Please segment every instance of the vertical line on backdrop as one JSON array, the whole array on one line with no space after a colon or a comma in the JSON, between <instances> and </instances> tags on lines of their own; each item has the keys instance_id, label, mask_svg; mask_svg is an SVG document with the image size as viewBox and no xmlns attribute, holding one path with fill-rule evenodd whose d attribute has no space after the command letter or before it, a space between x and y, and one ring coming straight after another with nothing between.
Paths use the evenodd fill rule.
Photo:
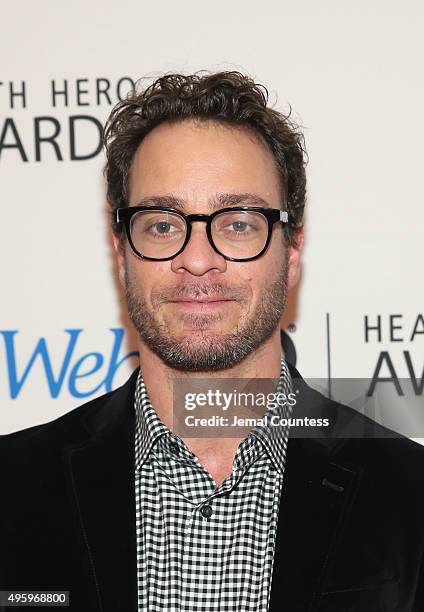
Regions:
<instances>
[{"instance_id":1,"label":"vertical line on backdrop","mask_svg":"<svg viewBox=\"0 0 424 612\"><path fill-rule=\"evenodd\" d=\"M329 399L332 399L331 376L331 361L330 338L330 317L329 313L326 313L326 325L327 347L327 359L328 381L328 395Z\"/></svg>"}]
</instances>

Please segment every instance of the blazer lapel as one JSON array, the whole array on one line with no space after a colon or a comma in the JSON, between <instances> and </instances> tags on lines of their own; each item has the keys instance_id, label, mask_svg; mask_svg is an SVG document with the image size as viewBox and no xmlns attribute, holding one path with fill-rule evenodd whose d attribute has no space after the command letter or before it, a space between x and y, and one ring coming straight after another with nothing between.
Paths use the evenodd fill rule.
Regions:
<instances>
[{"instance_id":1,"label":"blazer lapel","mask_svg":"<svg viewBox=\"0 0 424 612\"><path fill-rule=\"evenodd\" d=\"M103 612L115 612L120 609L132 612L137 611L137 586L134 463L134 443L135 419L133 407L134 389L138 371L137 369L127 383L99 410L88 410L83 420L90 437L84 443L64 449L65 469L69 482L74 509L81 531L81 540L96 590L99 610Z\"/></svg>"},{"instance_id":2,"label":"blazer lapel","mask_svg":"<svg viewBox=\"0 0 424 612\"><path fill-rule=\"evenodd\" d=\"M269 611L274 612L288 609L292 612L311 610L316 595L323 578L325 567L342 525L345 514L356 492L357 472L350 468L330 461L318 440L293 439L288 442L286 467L279 513L270 604Z\"/></svg>"},{"instance_id":3,"label":"blazer lapel","mask_svg":"<svg viewBox=\"0 0 424 612\"><path fill-rule=\"evenodd\" d=\"M314 602L324 577L326 566L357 490L360 477L360 468L338 462L333 451L345 442L326 433L320 438L307 437L295 429L288 441L286 463L279 511L269 612L277 612L288 609L292 612L306 612L314 609ZM330 417L330 422L337 422L337 405L327 400L307 386L296 370L290 366L292 377L303 401L299 408L302 415L309 414L316 417Z\"/></svg>"}]
</instances>

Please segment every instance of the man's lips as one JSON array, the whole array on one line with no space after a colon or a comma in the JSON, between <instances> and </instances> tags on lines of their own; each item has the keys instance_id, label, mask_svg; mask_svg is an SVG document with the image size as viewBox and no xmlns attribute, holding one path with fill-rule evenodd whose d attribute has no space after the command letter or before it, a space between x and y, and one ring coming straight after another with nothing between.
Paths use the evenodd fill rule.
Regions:
<instances>
[{"instance_id":1,"label":"man's lips","mask_svg":"<svg viewBox=\"0 0 424 612\"><path fill-rule=\"evenodd\" d=\"M234 302L234 300L223 298L202 297L204 298L184 298L172 300L169 300L168 303L181 308L195 310L209 310L216 309L230 303Z\"/></svg>"},{"instance_id":2,"label":"man's lips","mask_svg":"<svg viewBox=\"0 0 424 612\"><path fill-rule=\"evenodd\" d=\"M233 301L233 300L226 298L219 298L221 297L213 298L209 297L207 298L184 298L172 300L168 300L172 303L209 303L220 302Z\"/></svg>"}]
</instances>

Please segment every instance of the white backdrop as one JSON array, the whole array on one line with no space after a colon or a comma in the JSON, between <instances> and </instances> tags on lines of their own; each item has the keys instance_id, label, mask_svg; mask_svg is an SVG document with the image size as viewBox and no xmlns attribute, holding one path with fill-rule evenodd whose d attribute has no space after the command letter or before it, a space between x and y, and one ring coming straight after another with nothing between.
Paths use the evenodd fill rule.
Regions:
<instances>
[{"instance_id":1,"label":"white backdrop","mask_svg":"<svg viewBox=\"0 0 424 612\"><path fill-rule=\"evenodd\" d=\"M422 192L424 121L422 3L409 0L403 3L377 0L303 2L273 1L160 2L101 1L64 3L40 0L3 6L0 45L0 199L1 205L0 434L48 421L123 382L135 363L129 359L120 362L134 347L123 316L124 308L116 286L102 179L103 154L81 159L95 153L99 142L98 122L103 123L115 101L130 88L130 79L171 71L240 69L268 87L272 101L283 111L293 106L293 118L303 124L310 161L303 274L296 307L292 306L283 322L296 349L298 370L306 377L328 377L329 346L332 377L372 377L381 360L380 375L392 375L423 380L424 336L421 233L424 219ZM370 326L381 326L365 335L366 317ZM422 389L418 383L417 404L422 407Z\"/></svg>"}]
</instances>

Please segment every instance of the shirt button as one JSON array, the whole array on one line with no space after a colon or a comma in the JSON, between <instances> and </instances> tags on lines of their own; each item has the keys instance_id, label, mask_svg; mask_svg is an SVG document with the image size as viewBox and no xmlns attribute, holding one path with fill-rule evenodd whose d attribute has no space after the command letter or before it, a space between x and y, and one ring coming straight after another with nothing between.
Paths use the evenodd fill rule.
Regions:
<instances>
[{"instance_id":1,"label":"shirt button","mask_svg":"<svg viewBox=\"0 0 424 612\"><path fill-rule=\"evenodd\" d=\"M201 514L206 518L210 518L213 512L212 507L209 505L204 505L201 509Z\"/></svg>"},{"instance_id":2,"label":"shirt button","mask_svg":"<svg viewBox=\"0 0 424 612\"><path fill-rule=\"evenodd\" d=\"M180 450L178 444L175 442L171 442L169 445L170 450L174 455L178 455Z\"/></svg>"}]
</instances>

